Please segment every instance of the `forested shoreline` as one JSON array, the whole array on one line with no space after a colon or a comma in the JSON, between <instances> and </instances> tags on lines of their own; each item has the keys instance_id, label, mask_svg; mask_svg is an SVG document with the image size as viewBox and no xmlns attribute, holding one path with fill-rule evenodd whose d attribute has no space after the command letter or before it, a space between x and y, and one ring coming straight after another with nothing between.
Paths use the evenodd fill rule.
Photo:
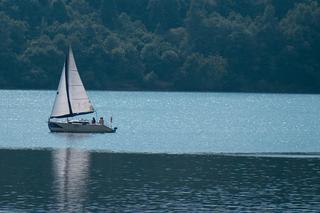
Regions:
<instances>
[{"instance_id":1,"label":"forested shoreline","mask_svg":"<svg viewBox=\"0 0 320 213\"><path fill-rule=\"evenodd\" d=\"M87 89L106 90L212 91L241 92L276 92L299 93L320 93L320 0L184 0L30 0L0 0L0 89L56 89L58 84L68 45L72 46L80 74Z\"/></svg>"}]
</instances>

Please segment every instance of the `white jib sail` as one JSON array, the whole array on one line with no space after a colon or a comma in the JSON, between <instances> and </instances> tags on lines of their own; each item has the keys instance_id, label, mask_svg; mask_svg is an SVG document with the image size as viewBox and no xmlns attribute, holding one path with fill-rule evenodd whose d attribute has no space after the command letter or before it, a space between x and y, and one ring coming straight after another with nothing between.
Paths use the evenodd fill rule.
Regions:
<instances>
[{"instance_id":1,"label":"white jib sail","mask_svg":"<svg viewBox=\"0 0 320 213\"><path fill-rule=\"evenodd\" d=\"M70 113L68 103L67 93L66 88L65 69L66 64L64 64L59 84L57 93L55 99L51 115L51 117L56 117L60 116L67 115Z\"/></svg>"},{"instance_id":2,"label":"white jib sail","mask_svg":"<svg viewBox=\"0 0 320 213\"><path fill-rule=\"evenodd\" d=\"M78 114L84 114L94 112L93 106L91 104L84 87L79 75L75 62L73 54L71 47L69 49L68 58L65 63L61 75L57 93L51 114L51 118L58 117L68 117L74 116Z\"/></svg>"}]
</instances>

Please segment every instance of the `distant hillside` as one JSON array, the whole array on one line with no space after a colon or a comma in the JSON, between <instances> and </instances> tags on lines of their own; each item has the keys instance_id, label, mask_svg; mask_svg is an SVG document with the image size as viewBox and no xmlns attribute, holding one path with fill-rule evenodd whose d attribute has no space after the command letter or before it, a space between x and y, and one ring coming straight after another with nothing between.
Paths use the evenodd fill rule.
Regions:
<instances>
[{"instance_id":1,"label":"distant hillside","mask_svg":"<svg viewBox=\"0 0 320 213\"><path fill-rule=\"evenodd\" d=\"M320 4L318 0L226 0L88 0L0 0L0 88L39 89L53 89L57 87L68 44L72 44L79 71L88 89L145 90L227 91L280 92L320 92Z\"/></svg>"}]
</instances>

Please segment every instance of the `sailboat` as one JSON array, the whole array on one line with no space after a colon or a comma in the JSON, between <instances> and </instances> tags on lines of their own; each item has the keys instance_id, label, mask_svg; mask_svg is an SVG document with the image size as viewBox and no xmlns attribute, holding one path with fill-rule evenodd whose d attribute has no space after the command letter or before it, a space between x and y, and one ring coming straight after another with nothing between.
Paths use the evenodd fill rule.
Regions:
<instances>
[{"instance_id":1,"label":"sailboat","mask_svg":"<svg viewBox=\"0 0 320 213\"><path fill-rule=\"evenodd\" d=\"M61 132L84 133L112 133L116 132L117 128L113 128L106 125L102 122L97 123L82 119L78 120L72 119L71 121L69 118L81 115L88 114L96 112L95 111L91 103L84 87L77 68L71 46L69 46L68 51L62 71L59 84L54 103L51 114L48 120L48 126L51 132Z\"/></svg>"}]
</instances>

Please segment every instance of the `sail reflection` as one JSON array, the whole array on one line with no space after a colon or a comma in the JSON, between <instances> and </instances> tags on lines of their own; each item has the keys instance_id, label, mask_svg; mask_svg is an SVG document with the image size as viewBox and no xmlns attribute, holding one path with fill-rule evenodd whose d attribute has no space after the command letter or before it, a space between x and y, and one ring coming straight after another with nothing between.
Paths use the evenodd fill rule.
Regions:
<instances>
[{"instance_id":1,"label":"sail reflection","mask_svg":"<svg viewBox=\"0 0 320 213\"><path fill-rule=\"evenodd\" d=\"M56 193L57 201L57 206L59 206L60 210L66 212L75 212L83 210L85 203L87 191L87 183L89 174L90 153L85 151L78 150L70 148L53 151L53 155L54 182L54 189Z\"/></svg>"}]
</instances>

